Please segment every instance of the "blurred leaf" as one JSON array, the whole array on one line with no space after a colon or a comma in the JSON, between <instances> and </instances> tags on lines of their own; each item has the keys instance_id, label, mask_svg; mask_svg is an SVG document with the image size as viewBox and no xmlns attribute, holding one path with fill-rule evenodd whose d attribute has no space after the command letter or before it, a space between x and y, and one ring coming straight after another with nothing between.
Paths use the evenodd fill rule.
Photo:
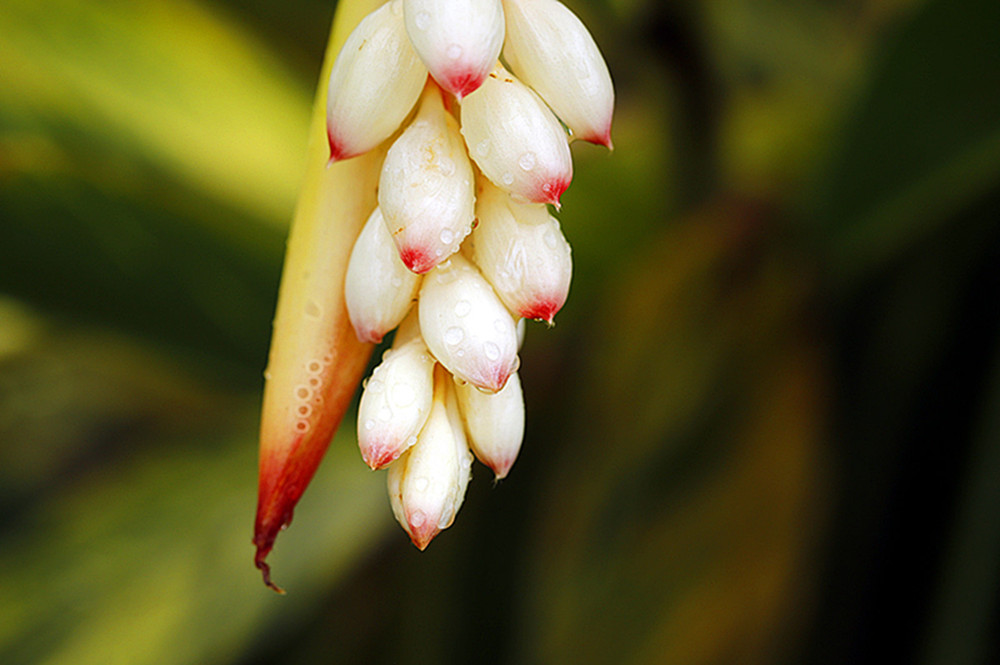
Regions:
<instances>
[{"instance_id":1,"label":"blurred leaf","mask_svg":"<svg viewBox=\"0 0 1000 665\"><path fill-rule=\"evenodd\" d=\"M823 378L816 349L794 331L803 285L794 257L762 246L756 231L763 218L752 206L734 203L710 206L664 234L635 263L595 320L602 322L602 335L593 344L608 351L585 366L579 403L570 406L570 439L546 488L526 587L532 596L522 629L529 630L527 661L553 663L707 663L764 662L778 648L792 608L796 607L809 544L817 527L818 445L822 430ZM734 266L744 266L743 279L733 279Z\"/></svg>"},{"instance_id":2,"label":"blurred leaf","mask_svg":"<svg viewBox=\"0 0 1000 665\"><path fill-rule=\"evenodd\" d=\"M116 150L132 161L147 162L194 188L266 221L287 222L302 171L311 87L295 81L261 42L229 20L198 3L182 0L167 3L144 0L113 4L84 0L8 0L0 11L0 58L4 63L4 93L0 106L4 161L1 172L48 169L61 163L45 151L36 154L35 148L77 133ZM85 150L67 155L83 174L94 172Z\"/></svg>"},{"instance_id":3,"label":"blurred leaf","mask_svg":"<svg viewBox=\"0 0 1000 665\"><path fill-rule=\"evenodd\" d=\"M840 279L852 281L895 256L976 201L1000 179L1000 63L996 55L996 37L1000 32L1000 4L989 0L929 0L894 37L875 67L868 89L847 124L814 206L834 273Z\"/></svg>"},{"instance_id":4,"label":"blurred leaf","mask_svg":"<svg viewBox=\"0 0 1000 665\"><path fill-rule=\"evenodd\" d=\"M263 362L276 289L285 222L289 218L304 159L310 93L294 83L263 45L231 22L197 4L144 2L111 5L75 0L42 3L17 1L0 8L0 58L5 64L5 94L0 100L0 216L4 241L0 245L0 289L47 309L126 330L171 346L179 346L235 368L253 368L240 377L256 386Z\"/></svg>"},{"instance_id":5,"label":"blurred leaf","mask_svg":"<svg viewBox=\"0 0 1000 665\"><path fill-rule=\"evenodd\" d=\"M327 591L382 534L390 522L383 477L366 472L349 434L337 438L297 516L304 528L291 528L274 555L276 577L290 589L287 598L266 591L252 562L251 527L253 520L254 431L231 435L190 435L186 441L162 441L155 452L125 457L58 492L25 517L25 528L0 535L0 599L5 617L0 624L0 662L86 665L205 664L232 662L235 654L275 639L306 616ZM240 408L236 422L254 422L253 412ZM232 430L232 418L218 421L217 430Z\"/></svg>"}]
</instances>

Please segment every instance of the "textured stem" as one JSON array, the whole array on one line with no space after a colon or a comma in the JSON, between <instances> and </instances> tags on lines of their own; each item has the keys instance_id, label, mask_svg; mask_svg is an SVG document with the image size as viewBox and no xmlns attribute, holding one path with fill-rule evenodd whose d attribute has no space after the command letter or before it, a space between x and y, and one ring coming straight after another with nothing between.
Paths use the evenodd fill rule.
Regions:
<instances>
[{"instance_id":1,"label":"textured stem","mask_svg":"<svg viewBox=\"0 0 1000 665\"><path fill-rule=\"evenodd\" d=\"M357 341L344 304L344 278L351 248L364 222L375 206L380 151L328 165L325 113L328 77L333 61L349 33L365 15L381 4L376 0L341 0L337 9L321 75L311 124L306 172L291 231L282 278L268 364L261 423L258 502L253 543L256 548L255 562L269 587L281 591L270 579L270 568L265 562L278 532L289 524L296 504L312 478L358 384L373 347Z\"/></svg>"}]
</instances>

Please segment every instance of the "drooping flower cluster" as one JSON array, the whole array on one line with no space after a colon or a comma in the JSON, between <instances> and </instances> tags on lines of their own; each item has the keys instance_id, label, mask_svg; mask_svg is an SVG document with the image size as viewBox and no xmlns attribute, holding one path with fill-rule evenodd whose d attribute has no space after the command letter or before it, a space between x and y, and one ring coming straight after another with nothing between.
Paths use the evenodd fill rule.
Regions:
<instances>
[{"instance_id":1,"label":"drooping flower cluster","mask_svg":"<svg viewBox=\"0 0 1000 665\"><path fill-rule=\"evenodd\" d=\"M455 518L469 481L473 454L503 479L518 455L524 428L524 405L517 371L525 318L551 322L567 298L572 266L569 246L547 205L556 206L573 177L569 141L577 138L609 147L613 99L611 78L595 43L579 19L558 0L391 0L363 19L348 38L333 67L328 91L327 126L331 162L357 156L389 142L378 180L378 203L353 246L345 281L345 299L351 322L360 341L377 342L398 326L393 343L365 385L358 414L358 436L362 457L374 469L388 467L389 496L396 518L421 550Z\"/></svg>"}]
</instances>

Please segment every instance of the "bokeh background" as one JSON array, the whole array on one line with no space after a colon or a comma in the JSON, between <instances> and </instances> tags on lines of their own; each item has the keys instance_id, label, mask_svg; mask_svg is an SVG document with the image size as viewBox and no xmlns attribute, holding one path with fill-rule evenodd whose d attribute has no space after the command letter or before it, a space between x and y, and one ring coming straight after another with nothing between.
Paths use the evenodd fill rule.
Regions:
<instances>
[{"instance_id":1,"label":"bokeh background","mask_svg":"<svg viewBox=\"0 0 1000 665\"><path fill-rule=\"evenodd\" d=\"M4 0L0 5L0 662L7 664L244 665L330 663L967 664L997 662L1000 519L1000 6L995 0L570 0L605 51L618 91L614 152L576 145L576 177L559 216L574 248L575 286L554 330L532 325L521 357L529 423L520 461L498 487L479 465L457 521L421 555L392 521L382 474L368 471L357 452L350 416L270 560L287 597L266 590L252 564L257 412L285 237L302 175L308 117L334 5L327 0Z\"/></svg>"}]
</instances>

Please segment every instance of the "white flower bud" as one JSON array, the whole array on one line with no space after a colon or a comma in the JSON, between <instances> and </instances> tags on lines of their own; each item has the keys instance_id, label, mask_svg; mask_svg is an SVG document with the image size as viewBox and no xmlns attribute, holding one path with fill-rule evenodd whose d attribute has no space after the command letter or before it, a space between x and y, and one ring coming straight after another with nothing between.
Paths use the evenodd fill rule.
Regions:
<instances>
[{"instance_id":1,"label":"white flower bud","mask_svg":"<svg viewBox=\"0 0 1000 665\"><path fill-rule=\"evenodd\" d=\"M456 120L444 108L441 89L429 82L422 98L419 112L413 122L392 145L383 164L378 193L379 205L403 263L411 270L418 273L426 272L455 252L470 231L474 216L474 176Z\"/></svg>"},{"instance_id":2,"label":"white flower bud","mask_svg":"<svg viewBox=\"0 0 1000 665\"><path fill-rule=\"evenodd\" d=\"M332 161L349 158L371 150L391 135L410 111L419 95L427 76L427 71L406 35L400 0L392 0L364 18L347 39L332 67L327 98L327 131Z\"/></svg>"},{"instance_id":3,"label":"white flower bud","mask_svg":"<svg viewBox=\"0 0 1000 665\"><path fill-rule=\"evenodd\" d=\"M572 161L566 133L555 116L538 95L499 65L489 75L480 88L464 99L461 110L462 131L471 156L485 176L502 189L524 200L559 205L559 198L572 180Z\"/></svg>"},{"instance_id":4,"label":"white flower bud","mask_svg":"<svg viewBox=\"0 0 1000 665\"><path fill-rule=\"evenodd\" d=\"M577 138L612 148L610 135L614 102L614 91L610 75L602 55L587 29L576 15L558 0L504 0L507 31L504 55L507 62L520 78L540 95Z\"/></svg>"},{"instance_id":5,"label":"white flower bud","mask_svg":"<svg viewBox=\"0 0 1000 665\"><path fill-rule=\"evenodd\" d=\"M571 280L572 264L570 247L561 232L558 220L550 216L545 205L514 202L507 194L487 183L483 183L477 203L477 216L480 222L473 235L473 258L480 270L509 309L519 316L531 319L541 319L551 324L555 315L566 301Z\"/></svg>"},{"instance_id":6,"label":"white flower bud","mask_svg":"<svg viewBox=\"0 0 1000 665\"><path fill-rule=\"evenodd\" d=\"M388 351L365 385L358 410L358 439L363 459L373 469L381 468L393 461L417 441L417 436L427 419L430 411L433 394L433 370L435 363L421 338L416 337L400 345L395 345Z\"/></svg>"},{"instance_id":7,"label":"white flower bud","mask_svg":"<svg viewBox=\"0 0 1000 665\"><path fill-rule=\"evenodd\" d=\"M518 368L516 324L508 311L476 268L460 254L456 254L447 262L439 266L425 278L419 295L418 312L421 331L428 348L441 364L457 378L490 392L496 392L503 388L508 378Z\"/></svg>"},{"instance_id":8,"label":"white flower bud","mask_svg":"<svg viewBox=\"0 0 1000 665\"><path fill-rule=\"evenodd\" d=\"M421 278L409 270L403 263L387 229L380 209L376 208L366 223L355 243L349 260L345 281L345 297L348 313L358 339L364 342L379 343L385 334L397 326L409 310L416 297Z\"/></svg>"},{"instance_id":9,"label":"white flower bud","mask_svg":"<svg viewBox=\"0 0 1000 665\"><path fill-rule=\"evenodd\" d=\"M421 551L442 530L450 526L463 501L471 473L472 456L468 449L451 379L441 367L435 371L434 397L430 414L414 445L388 469L388 489L394 516Z\"/></svg>"},{"instance_id":10,"label":"white flower bud","mask_svg":"<svg viewBox=\"0 0 1000 665\"><path fill-rule=\"evenodd\" d=\"M502 390L495 394L485 394L469 384L456 386L459 407L464 419L470 447L478 459L493 470L497 480L506 477L518 454L523 440L525 416L523 396L518 374L514 372Z\"/></svg>"},{"instance_id":11,"label":"white flower bud","mask_svg":"<svg viewBox=\"0 0 1000 665\"><path fill-rule=\"evenodd\" d=\"M504 18L501 0L404 0L404 13L407 32L414 47L433 77L442 87L461 99L479 87L498 59L504 39Z\"/></svg>"}]
</instances>

